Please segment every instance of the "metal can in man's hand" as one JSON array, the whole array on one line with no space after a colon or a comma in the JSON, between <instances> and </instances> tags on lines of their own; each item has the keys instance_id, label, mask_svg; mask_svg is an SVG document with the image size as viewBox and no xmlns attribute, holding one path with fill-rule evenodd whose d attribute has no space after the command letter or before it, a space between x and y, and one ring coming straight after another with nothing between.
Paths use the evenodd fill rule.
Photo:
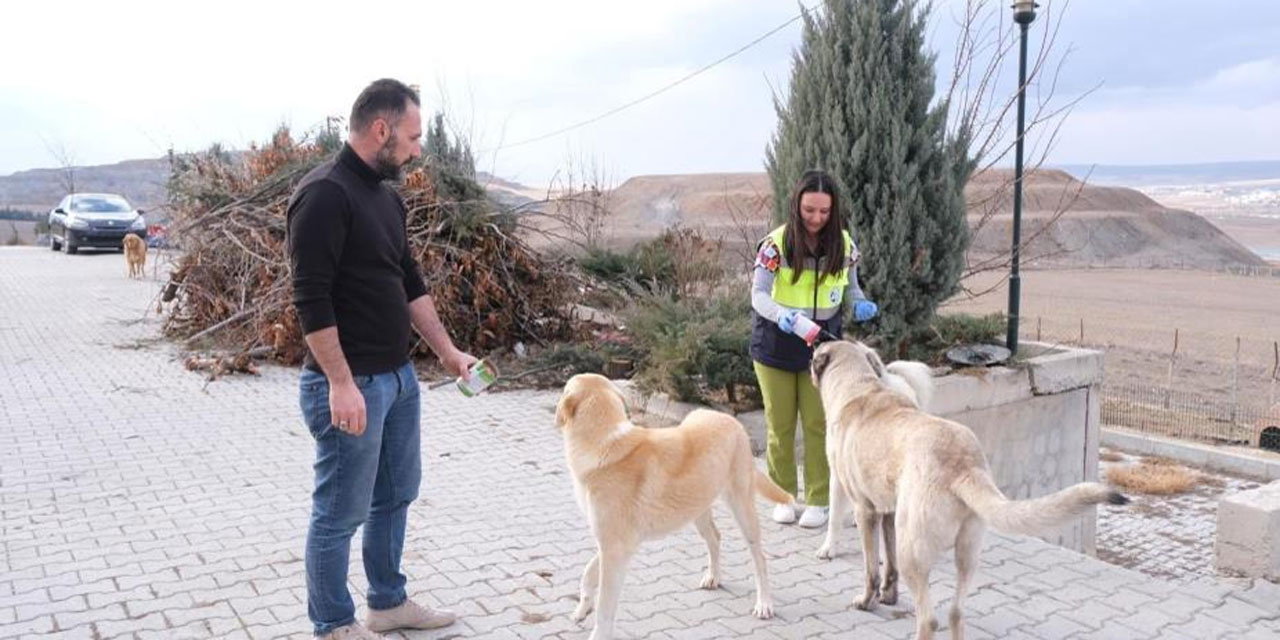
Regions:
<instances>
[{"instance_id":1,"label":"metal can in man's hand","mask_svg":"<svg viewBox=\"0 0 1280 640\"><path fill-rule=\"evenodd\" d=\"M457 378L457 386L464 396L473 397L494 383L499 376L496 367L482 359L475 362L469 369L466 376Z\"/></svg>"}]
</instances>

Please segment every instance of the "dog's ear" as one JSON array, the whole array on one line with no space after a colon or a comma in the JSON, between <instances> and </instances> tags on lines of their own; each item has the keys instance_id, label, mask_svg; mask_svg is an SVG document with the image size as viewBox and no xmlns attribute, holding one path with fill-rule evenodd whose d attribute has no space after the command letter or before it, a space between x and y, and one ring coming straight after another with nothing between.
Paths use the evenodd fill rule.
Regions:
<instances>
[{"instance_id":1,"label":"dog's ear","mask_svg":"<svg viewBox=\"0 0 1280 640\"><path fill-rule=\"evenodd\" d=\"M819 348L814 355L811 364L811 373L815 382L819 380L825 371L831 363L832 357L831 349L827 348Z\"/></svg>"},{"instance_id":2,"label":"dog's ear","mask_svg":"<svg viewBox=\"0 0 1280 640\"><path fill-rule=\"evenodd\" d=\"M865 354L869 364L874 373L877 378L884 378L886 372L886 368L875 349L867 348Z\"/></svg>"},{"instance_id":3,"label":"dog's ear","mask_svg":"<svg viewBox=\"0 0 1280 640\"><path fill-rule=\"evenodd\" d=\"M581 391L574 391L576 392L564 394L559 401L557 407L555 423L557 428L563 429L569 420L573 419L581 399Z\"/></svg>"}]
</instances>

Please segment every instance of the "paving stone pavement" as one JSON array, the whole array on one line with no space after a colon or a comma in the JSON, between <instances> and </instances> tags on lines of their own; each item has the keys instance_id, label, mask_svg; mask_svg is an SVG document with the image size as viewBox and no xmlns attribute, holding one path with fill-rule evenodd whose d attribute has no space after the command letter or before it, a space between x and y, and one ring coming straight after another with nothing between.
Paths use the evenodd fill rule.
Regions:
<instances>
[{"instance_id":1,"label":"paving stone pavement","mask_svg":"<svg viewBox=\"0 0 1280 640\"><path fill-rule=\"evenodd\" d=\"M1192 471L1204 479L1192 490L1178 495L1147 495L1131 493L1132 505L1123 509L1105 509L1099 515L1097 526L1097 554L1100 559L1173 582L1193 582L1202 576L1221 577L1215 566L1215 546L1218 501L1224 495L1259 487L1259 482L1197 469ZM1108 469L1135 464L1144 457L1112 451L1120 460L1100 462L1100 474L1106 474Z\"/></svg>"},{"instance_id":2,"label":"paving stone pavement","mask_svg":"<svg viewBox=\"0 0 1280 640\"><path fill-rule=\"evenodd\" d=\"M160 282L128 280L119 254L65 256L42 249L3 248L0 256L0 638L307 638L302 552L309 507L312 445L296 409L296 370L267 366L260 377L231 377L210 384L183 369L175 349L155 339L161 323L150 313ZM574 501L552 417L555 392L512 392L467 399L448 389L424 393L423 494L411 510L405 560L412 595L427 603L456 608L464 619L450 630L395 635L401 638L586 638L591 630L568 619L592 544ZM1262 581L1245 586L1206 579L1175 585L1031 539L988 534L978 576L966 604L969 639L1280 638L1280 586ZM845 554L830 563L813 559L821 533L773 524L762 517L778 616L765 622L750 617L753 599L747 550L724 512L716 516L724 533L724 588L711 592L696 590L706 552L692 530L645 547L627 577L617 629L621 638L911 638L910 595L900 605L863 613L848 606L862 575L851 528ZM950 561L938 564L933 581L943 628L955 579ZM352 589L363 590L358 550L352 557Z\"/></svg>"}]
</instances>

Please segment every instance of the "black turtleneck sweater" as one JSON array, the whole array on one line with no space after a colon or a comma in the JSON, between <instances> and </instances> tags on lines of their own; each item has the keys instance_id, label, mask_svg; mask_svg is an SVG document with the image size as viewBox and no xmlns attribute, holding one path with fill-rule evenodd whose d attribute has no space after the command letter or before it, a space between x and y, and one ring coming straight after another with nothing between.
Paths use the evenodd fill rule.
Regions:
<instances>
[{"instance_id":1,"label":"black turtleneck sweater","mask_svg":"<svg viewBox=\"0 0 1280 640\"><path fill-rule=\"evenodd\" d=\"M293 299L303 331L307 334L336 325L343 353L354 375L370 375L391 371L407 362L412 332L408 303L428 292L409 248L406 231L406 208L397 193L346 144L337 156L313 169L300 182L288 205L288 246L292 269ZM321 371L312 354L308 353L305 366Z\"/></svg>"}]
</instances>

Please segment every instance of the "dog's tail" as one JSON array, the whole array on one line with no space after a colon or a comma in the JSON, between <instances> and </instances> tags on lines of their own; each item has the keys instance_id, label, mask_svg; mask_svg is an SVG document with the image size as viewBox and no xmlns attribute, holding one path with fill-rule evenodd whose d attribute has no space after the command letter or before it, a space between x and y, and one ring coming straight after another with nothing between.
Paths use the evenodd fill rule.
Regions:
<instances>
[{"instance_id":1,"label":"dog's tail","mask_svg":"<svg viewBox=\"0 0 1280 640\"><path fill-rule=\"evenodd\" d=\"M753 484L755 492L762 497L772 502L780 504L788 504L794 502L794 497L775 483L768 475L756 468Z\"/></svg>"},{"instance_id":2,"label":"dog's tail","mask_svg":"<svg viewBox=\"0 0 1280 640\"><path fill-rule=\"evenodd\" d=\"M968 506L989 526L1002 532L1032 535L1066 522L1091 506L1103 503L1121 505L1129 502L1127 497L1101 484L1091 482L1079 483L1043 497L1025 500L1009 500L994 483L987 471L974 471L957 480L952 486L953 493Z\"/></svg>"},{"instance_id":3,"label":"dog's tail","mask_svg":"<svg viewBox=\"0 0 1280 640\"><path fill-rule=\"evenodd\" d=\"M920 362L910 361L895 361L886 365L885 383L892 389L915 399L918 408L927 412L933 393L932 373L928 365ZM906 385L906 389L899 386L903 381ZM894 376L900 379L895 381ZM908 390L913 393L906 393Z\"/></svg>"}]
</instances>

